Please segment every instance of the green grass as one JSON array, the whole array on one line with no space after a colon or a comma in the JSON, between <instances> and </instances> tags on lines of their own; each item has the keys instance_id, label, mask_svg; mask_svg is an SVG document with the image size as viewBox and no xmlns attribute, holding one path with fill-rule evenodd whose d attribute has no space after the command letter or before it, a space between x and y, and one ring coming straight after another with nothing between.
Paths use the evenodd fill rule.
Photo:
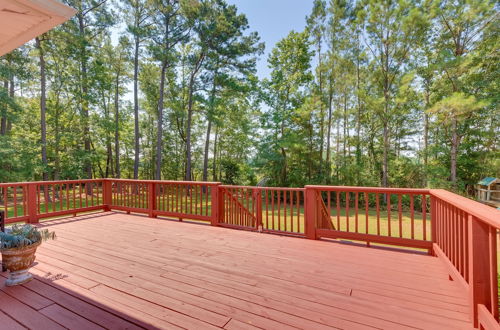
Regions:
<instances>
[{"instance_id":1,"label":"green grass","mask_svg":"<svg viewBox=\"0 0 500 330\"><path fill-rule=\"evenodd\" d=\"M80 208L80 200L78 199L75 200L71 198L68 201L66 198L62 198L62 202L59 198L53 202L47 202L49 203L42 202L40 205L40 212L41 214L54 212L66 210L72 210L76 208ZM27 214L27 212L24 208L21 201L21 204L17 204L15 208L10 202L5 208L5 204L0 204L0 210L6 210L7 219L11 219L17 217L21 217ZM84 197L82 200L82 208L100 205L102 205L102 198L98 198L94 196L93 204L90 196L86 202Z\"/></svg>"}]
</instances>

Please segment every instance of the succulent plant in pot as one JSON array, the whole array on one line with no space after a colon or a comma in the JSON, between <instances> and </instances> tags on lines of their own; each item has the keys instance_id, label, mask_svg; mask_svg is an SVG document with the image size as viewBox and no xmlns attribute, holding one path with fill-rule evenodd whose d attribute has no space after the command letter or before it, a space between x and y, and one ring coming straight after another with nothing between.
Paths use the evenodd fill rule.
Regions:
<instances>
[{"instance_id":1,"label":"succulent plant in pot","mask_svg":"<svg viewBox=\"0 0 500 330\"><path fill-rule=\"evenodd\" d=\"M9 270L10 274L5 283L8 286L23 284L31 280L32 276L29 272L29 269L32 265L35 259L35 253L38 246L44 241L56 238L55 232L51 232L46 229L40 230L36 227L28 224L23 225L15 225L5 229L5 232L0 232L0 249L2 256L2 262L5 268Z\"/></svg>"}]
</instances>

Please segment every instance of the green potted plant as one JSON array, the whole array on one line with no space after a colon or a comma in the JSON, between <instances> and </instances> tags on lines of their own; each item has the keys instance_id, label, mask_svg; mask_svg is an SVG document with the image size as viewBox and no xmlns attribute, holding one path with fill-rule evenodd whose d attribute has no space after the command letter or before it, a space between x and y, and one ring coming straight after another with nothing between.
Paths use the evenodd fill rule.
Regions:
<instances>
[{"instance_id":1,"label":"green potted plant","mask_svg":"<svg viewBox=\"0 0 500 330\"><path fill-rule=\"evenodd\" d=\"M55 234L46 229L40 230L36 227L29 224L23 225L15 225L5 229L5 232L0 232L0 249L2 256L2 262L4 267L10 271L9 278L5 281L6 286L10 286L19 285L28 282L32 277L29 270L35 259L35 253L38 246L44 241L57 238Z\"/></svg>"}]
</instances>

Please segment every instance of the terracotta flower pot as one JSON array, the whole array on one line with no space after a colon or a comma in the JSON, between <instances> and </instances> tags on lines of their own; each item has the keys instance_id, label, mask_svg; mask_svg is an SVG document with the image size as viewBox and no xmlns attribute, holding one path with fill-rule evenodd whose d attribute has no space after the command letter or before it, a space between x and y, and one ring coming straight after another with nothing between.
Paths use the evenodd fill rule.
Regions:
<instances>
[{"instance_id":1,"label":"terracotta flower pot","mask_svg":"<svg viewBox=\"0 0 500 330\"><path fill-rule=\"evenodd\" d=\"M1 251L2 255L2 262L5 268L9 270L10 274L9 278L5 282L6 286L10 286L19 285L27 282L31 280L32 276L29 271L35 259L35 253L37 249L41 242L36 243L22 248L16 248L6 249Z\"/></svg>"}]
</instances>

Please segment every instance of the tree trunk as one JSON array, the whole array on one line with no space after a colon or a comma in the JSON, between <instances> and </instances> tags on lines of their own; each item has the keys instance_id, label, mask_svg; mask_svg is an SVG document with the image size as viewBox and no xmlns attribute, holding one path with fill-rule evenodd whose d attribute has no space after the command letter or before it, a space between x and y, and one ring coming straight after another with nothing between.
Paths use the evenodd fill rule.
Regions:
<instances>
[{"instance_id":1,"label":"tree trunk","mask_svg":"<svg viewBox=\"0 0 500 330\"><path fill-rule=\"evenodd\" d=\"M321 38L319 38L318 45L318 56L319 78L319 85L320 107L320 153L319 151L320 156L319 171L320 177L323 169L323 163L324 141L324 115L323 92L323 77L322 73L321 50Z\"/></svg>"},{"instance_id":2,"label":"tree trunk","mask_svg":"<svg viewBox=\"0 0 500 330\"><path fill-rule=\"evenodd\" d=\"M346 147L347 143L348 120L347 109L347 91L344 91L344 97L343 118L343 164L344 170L347 163L347 151Z\"/></svg>"},{"instance_id":3,"label":"tree trunk","mask_svg":"<svg viewBox=\"0 0 500 330\"><path fill-rule=\"evenodd\" d=\"M429 135L429 118L428 114L424 112L424 149L423 153L424 163L424 186L427 187L428 185L427 177L428 167L428 157ZM426 92L426 109L430 108L429 107L430 102L429 97L429 92Z\"/></svg>"},{"instance_id":4,"label":"tree trunk","mask_svg":"<svg viewBox=\"0 0 500 330\"><path fill-rule=\"evenodd\" d=\"M210 109L211 113L207 114L207 119L208 123L207 130L205 145L204 155L203 170L203 181L207 181L208 177L208 159L210 140L210 136L212 123L212 119L209 115L213 115L214 109L215 100L217 84L216 86L216 79L218 72L217 68L214 72L211 95L210 100ZM215 159L215 152L214 157Z\"/></svg>"},{"instance_id":5,"label":"tree trunk","mask_svg":"<svg viewBox=\"0 0 500 330\"><path fill-rule=\"evenodd\" d=\"M337 120L336 131L336 173L336 177L338 183L339 181L339 163L340 145L340 120ZM339 103L337 109L339 109L340 105Z\"/></svg>"},{"instance_id":6,"label":"tree trunk","mask_svg":"<svg viewBox=\"0 0 500 330\"><path fill-rule=\"evenodd\" d=\"M217 147L219 132L219 128L217 125L215 131L214 145L214 149L213 168L213 181L216 182L217 182L217 165L216 167L217 161Z\"/></svg>"},{"instance_id":7,"label":"tree trunk","mask_svg":"<svg viewBox=\"0 0 500 330\"><path fill-rule=\"evenodd\" d=\"M207 181L208 177L208 158L210 139L210 137L212 122L209 118L208 123L206 137L204 154L203 171L203 177L202 181Z\"/></svg>"},{"instance_id":8,"label":"tree trunk","mask_svg":"<svg viewBox=\"0 0 500 330\"><path fill-rule=\"evenodd\" d=\"M193 89L192 85L194 85L194 79L192 76L189 86L189 90L188 113L187 121L186 136L186 163L185 180L187 181L191 181L191 134L192 114L193 92L192 88Z\"/></svg>"},{"instance_id":9,"label":"tree trunk","mask_svg":"<svg viewBox=\"0 0 500 330\"><path fill-rule=\"evenodd\" d=\"M382 183L383 187L388 187L388 157L389 141L389 137L388 124L386 120L384 120L383 129L383 142L384 146L383 151L383 170Z\"/></svg>"},{"instance_id":10,"label":"tree trunk","mask_svg":"<svg viewBox=\"0 0 500 330\"><path fill-rule=\"evenodd\" d=\"M54 173L54 180L57 180L56 181L60 179L60 139L61 141L60 134L60 127L59 116L60 118L59 109L59 99L56 103L55 110L55 116L54 121L55 119L54 129L55 141L54 150L55 158L54 163L55 161L54 168L55 166Z\"/></svg>"},{"instance_id":11,"label":"tree trunk","mask_svg":"<svg viewBox=\"0 0 500 330\"><path fill-rule=\"evenodd\" d=\"M286 151L284 147L281 147L281 153L283 158L283 162L281 172L281 186L286 187L287 185L287 156ZM284 129L285 127L284 122L285 124L284 120L282 120L281 125L281 135L282 139L284 136Z\"/></svg>"},{"instance_id":12,"label":"tree trunk","mask_svg":"<svg viewBox=\"0 0 500 330\"><path fill-rule=\"evenodd\" d=\"M37 50L38 48L39 56L40 82L40 114L41 136L41 157L42 161L43 169L42 175L43 181L48 181L48 169L47 150L46 127L46 73L44 53L41 45L41 41L39 37L35 37L36 45Z\"/></svg>"},{"instance_id":13,"label":"tree trunk","mask_svg":"<svg viewBox=\"0 0 500 330\"><path fill-rule=\"evenodd\" d=\"M7 118L6 113L4 116L3 114L0 120L0 135L6 135L7 122ZM6 92L8 91L9 85L7 78L4 82L4 88ZM8 110L4 109L5 112Z\"/></svg>"},{"instance_id":14,"label":"tree trunk","mask_svg":"<svg viewBox=\"0 0 500 330\"><path fill-rule=\"evenodd\" d=\"M191 161L192 163L191 146L191 132L193 109L193 103L194 85L196 76L199 70L204 59L204 54L202 53L199 57L191 74L189 83L188 110L187 124L186 133L186 164L185 181L191 181L192 175L192 166Z\"/></svg>"},{"instance_id":15,"label":"tree trunk","mask_svg":"<svg viewBox=\"0 0 500 330\"><path fill-rule=\"evenodd\" d=\"M134 102L134 140L135 144L134 153L134 179L138 179L139 163L139 114L138 91L138 73L139 61L138 63L139 55L139 38L137 35L135 38L134 61L134 76L133 80L134 80L133 84Z\"/></svg>"},{"instance_id":16,"label":"tree trunk","mask_svg":"<svg viewBox=\"0 0 500 330\"><path fill-rule=\"evenodd\" d=\"M82 102L81 107L82 110L83 124L84 146L86 158L85 159L85 169L88 180L92 178L92 163L90 158L92 152L91 147L89 115L89 106L87 98L88 94L88 75L87 70L86 47L85 42L81 46L81 81ZM85 41L85 24L84 20L83 13L79 13L77 16L79 24L79 29L80 37Z\"/></svg>"},{"instance_id":17,"label":"tree trunk","mask_svg":"<svg viewBox=\"0 0 500 330\"><path fill-rule=\"evenodd\" d=\"M121 178L120 159L120 145L119 122L119 86L120 72L118 71L115 78L115 87L114 104L115 124L114 131L115 129L114 136L115 158L115 178Z\"/></svg>"},{"instance_id":18,"label":"tree trunk","mask_svg":"<svg viewBox=\"0 0 500 330\"><path fill-rule=\"evenodd\" d=\"M160 83L159 92L158 109L157 130L157 134L156 157L156 163L155 180L161 180L162 153L163 128L163 111L164 95L165 77L167 66L167 60L164 60L162 64L161 71Z\"/></svg>"},{"instance_id":19,"label":"tree trunk","mask_svg":"<svg viewBox=\"0 0 500 330\"><path fill-rule=\"evenodd\" d=\"M388 74L390 69L389 58L389 48L388 43L384 43L384 50L382 58L384 78L383 84L384 102L383 125L383 156L382 183L383 187L388 187L389 181L388 174L389 132L389 101L390 83ZM386 202L387 195L384 194L384 202Z\"/></svg>"},{"instance_id":20,"label":"tree trunk","mask_svg":"<svg viewBox=\"0 0 500 330\"><path fill-rule=\"evenodd\" d=\"M360 64L359 53L357 54L356 71L356 77L357 101L356 136L356 166L358 171L360 171L362 166L361 161L361 136L360 138L361 130L361 110L360 85ZM356 178L356 182L358 185L360 184L361 176L357 174Z\"/></svg>"},{"instance_id":21,"label":"tree trunk","mask_svg":"<svg viewBox=\"0 0 500 330\"><path fill-rule=\"evenodd\" d=\"M10 77L9 86L9 95L12 100L14 100L15 95L15 91L14 74L12 73ZM9 134L12 128L12 120L8 120L8 118L6 118L6 123L5 134Z\"/></svg>"},{"instance_id":22,"label":"tree trunk","mask_svg":"<svg viewBox=\"0 0 500 330\"><path fill-rule=\"evenodd\" d=\"M114 169L113 162L113 158L110 132L106 128L105 133L105 137L106 143L105 141L106 149L106 164L105 171L103 177L108 178L111 172L112 175ZM108 123L110 119L110 105L105 94L106 93L102 93L103 105L105 119L106 123ZM95 148L93 148L93 149L95 153Z\"/></svg>"},{"instance_id":23,"label":"tree trunk","mask_svg":"<svg viewBox=\"0 0 500 330\"><path fill-rule=\"evenodd\" d=\"M327 138L326 156L327 164L327 174L326 183L330 183L331 179L331 128L332 122L333 92L333 88L332 83L330 86L328 106L329 106L328 111L328 117Z\"/></svg>"},{"instance_id":24,"label":"tree trunk","mask_svg":"<svg viewBox=\"0 0 500 330\"><path fill-rule=\"evenodd\" d=\"M451 159L450 160L450 180L452 184L453 188L456 188L457 181L457 177L456 173L457 169L457 156L459 139L457 129L458 124L457 119L455 114L452 119L452 137L450 155Z\"/></svg>"},{"instance_id":25,"label":"tree trunk","mask_svg":"<svg viewBox=\"0 0 500 330\"><path fill-rule=\"evenodd\" d=\"M388 187L388 160L389 154L388 156L389 150L389 129L388 125L389 115L389 98L388 83L387 76L385 80L384 94L384 98L385 102L384 106L383 123L383 158L382 181L382 187Z\"/></svg>"}]
</instances>

